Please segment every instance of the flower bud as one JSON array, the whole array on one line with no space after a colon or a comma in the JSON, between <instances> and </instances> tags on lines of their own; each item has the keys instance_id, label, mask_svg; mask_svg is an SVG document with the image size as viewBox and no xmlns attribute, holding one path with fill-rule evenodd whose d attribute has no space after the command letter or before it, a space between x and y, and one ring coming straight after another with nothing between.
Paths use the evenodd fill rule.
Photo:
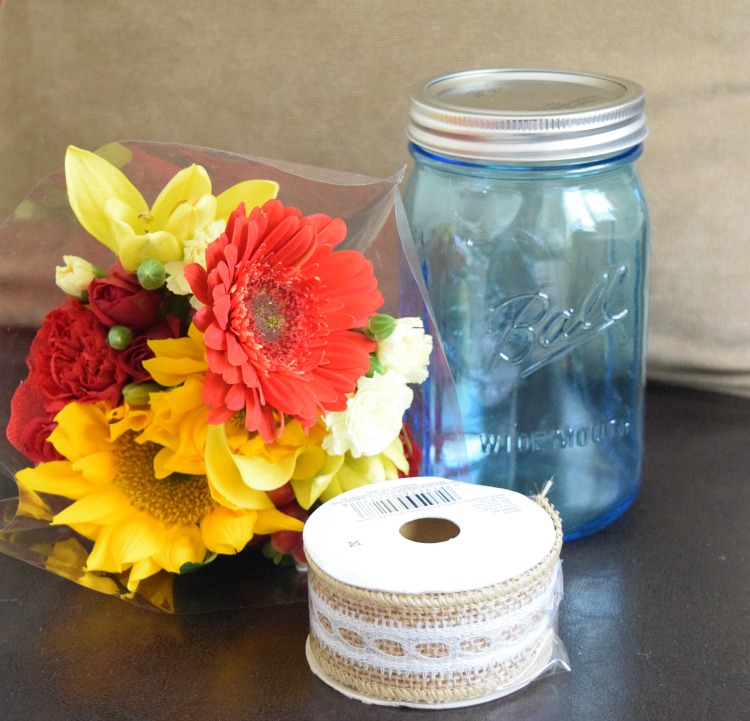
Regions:
<instances>
[{"instance_id":1,"label":"flower bud","mask_svg":"<svg viewBox=\"0 0 750 721\"><path fill-rule=\"evenodd\" d=\"M365 335L372 340L379 341L387 339L393 332L396 326L396 321L392 316L384 314L377 314L370 317L365 328Z\"/></svg>"},{"instance_id":2,"label":"flower bud","mask_svg":"<svg viewBox=\"0 0 750 721\"><path fill-rule=\"evenodd\" d=\"M375 353L371 353L369 358L370 362L369 368L365 376L372 378L375 373L385 374L385 369L382 363L379 359Z\"/></svg>"},{"instance_id":3,"label":"flower bud","mask_svg":"<svg viewBox=\"0 0 750 721\"><path fill-rule=\"evenodd\" d=\"M126 403L132 406L145 406L149 404L150 398L150 394L162 390L162 386L154 382L147 381L139 383L130 383L123 388L123 397Z\"/></svg>"},{"instance_id":4,"label":"flower bud","mask_svg":"<svg viewBox=\"0 0 750 721\"><path fill-rule=\"evenodd\" d=\"M151 290L155 290L161 287L165 283L166 277L166 271L164 265L159 261L155 259L147 259L142 262L137 269L136 273L139 283L144 289Z\"/></svg>"},{"instance_id":5,"label":"flower bud","mask_svg":"<svg viewBox=\"0 0 750 721\"><path fill-rule=\"evenodd\" d=\"M116 325L109 329L107 340L111 347L117 350L123 350L129 346L132 340L132 332L130 328L120 325Z\"/></svg>"},{"instance_id":6,"label":"flower bud","mask_svg":"<svg viewBox=\"0 0 750 721\"><path fill-rule=\"evenodd\" d=\"M78 299L83 299L87 292L88 286L95 277L101 277L104 275L101 271L88 261L77 256L70 255L66 255L62 257L66 265L56 267L56 283L59 288L69 295Z\"/></svg>"}]
</instances>

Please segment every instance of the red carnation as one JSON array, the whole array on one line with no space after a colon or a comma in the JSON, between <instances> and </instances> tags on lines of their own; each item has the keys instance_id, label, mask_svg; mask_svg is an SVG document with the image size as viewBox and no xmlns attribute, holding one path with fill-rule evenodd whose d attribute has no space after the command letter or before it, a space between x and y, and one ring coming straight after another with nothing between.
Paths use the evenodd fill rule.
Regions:
<instances>
[{"instance_id":1,"label":"red carnation","mask_svg":"<svg viewBox=\"0 0 750 721\"><path fill-rule=\"evenodd\" d=\"M204 402L211 407L209 423L223 423L236 412L244 409L246 429L259 432L264 440L272 442L276 428L275 413L295 417L307 428L312 427L321 411L344 410L348 393L354 390L358 379L367 372L374 343L353 329L361 328L383 302L370 262L356 250L333 250L346 236L344 221L321 215L303 217L298 209L284 207L279 201L270 201L247 216L244 205L240 205L229 218L225 234L209 245L206 254L207 270L196 264L185 267L185 276L198 300L205 305L196 314L194 323L203 332L208 366L204 387Z\"/></svg>"},{"instance_id":2,"label":"red carnation","mask_svg":"<svg viewBox=\"0 0 750 721\"><path fill-rule=\"evenodd\" d=\"M32 343L27 360L30 376L16 388L11 404L11 414L7 430L7 436L12 445L36 463L60 458L47 439L55 426L54 419L57 412L71 401L92 402L103 400L115 405L120 401L122 388L130 379L127 369L107 342L107 330L84 304L70 297L64 303L46 316Z\"/></svg>"},{"instance_id":3,"label":"red carnation","mask_svg":"<svg viewBox=\"0 0 750 721\"><path fill-rule=\"evenodd\" d=\"M45 405L47 398L36 385L27 380L19 385L11 401L11 414L7 429L7 438L14 447L35 463L39 463L63 459L47 439L56 426L53 419L55 414L46 410Z\"/></svg>"},{"instance_id":4,"label":"red carnation","mask_svg":"<svg viewBox=\"0 0 750 721\"><path fill-rule=\"evenodd\" d=\"M70 297L66 302L48 314L33 341L27 361L30 371L28 380L40 389L48 399L46 410L56 411L71 401L92 402L103 400L115 405L119 402L122 386L129 381L126 371L118 361L117 352L107 343L107 329L85 305Z\"/></svg>"}]
</instances>

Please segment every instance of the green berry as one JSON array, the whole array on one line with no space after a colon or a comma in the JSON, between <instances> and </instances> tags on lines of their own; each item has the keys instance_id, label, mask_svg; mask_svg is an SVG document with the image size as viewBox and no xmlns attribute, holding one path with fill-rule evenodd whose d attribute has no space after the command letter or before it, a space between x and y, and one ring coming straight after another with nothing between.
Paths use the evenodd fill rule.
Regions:
<instances>
[{"instance_id":1,"label":"green berry","mask_svg":"<svg viewBox=\"0 0 750 721\"><path fill-rule=\"evenodd\" d=\"M163 286L166 280L166 272L163 264L155 259L147 259L140 264L136 273L139 282L142 287L148 290L156 290Z\"/></svg>"},{"instance_id":2,"label":"green berry","mask_svg":"<svg viewBox=\"0 0 750 721\"><path fill-rule=\"evenodd\" d=\"M109 330L107 340L111 347L117 350L122 350L128 347L132 340L132 333L131 329L125 326L114 326Z\"/></svg>"},{"instance_id":3,"label":"green berry","mask_svg":"<svg viewBox=\"0 0 750 721\"><path fill-rule=\"evenodd\" d=\"M161 391L162 387L156 383L147 381L139 383L130 383L123 388L123 398L130 406L143 406L148 405L151 393Z\"/></svg>"}]
</instances>

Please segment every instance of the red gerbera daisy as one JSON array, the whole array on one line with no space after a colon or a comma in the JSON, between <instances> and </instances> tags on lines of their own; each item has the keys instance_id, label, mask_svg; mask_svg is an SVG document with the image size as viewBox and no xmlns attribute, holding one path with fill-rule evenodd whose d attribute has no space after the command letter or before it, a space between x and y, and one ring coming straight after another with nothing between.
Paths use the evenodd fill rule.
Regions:
<instances>
[{"instance_id":1,"label":"red gerbera daisy","mask_svg":"<svg viewBox=\"0 0 750 721\"><path fill-rule=\"evenodd\" d=\"M320 412L345 409L347 393L354 391L358 379L367 372L374 343L358 331L383 302L371 264L359 251L333 249L347 234L344 222L321 214L304 217L296 208L286 208L278 201L273 200L247 214L243 203L229 218L225 233L207 247L205 271L198 263L187 266L184 273L197 299L205 305L196 314L194 323L204 334L208 368L203 389L204 402L210 407L209 423L223 423L238 411L244 410L247 430L259 431L264 441L273 441L276 428L275 411L282 425L285 414L298 419L306 429L314 425Z\"/></svg>"}]
</instances>

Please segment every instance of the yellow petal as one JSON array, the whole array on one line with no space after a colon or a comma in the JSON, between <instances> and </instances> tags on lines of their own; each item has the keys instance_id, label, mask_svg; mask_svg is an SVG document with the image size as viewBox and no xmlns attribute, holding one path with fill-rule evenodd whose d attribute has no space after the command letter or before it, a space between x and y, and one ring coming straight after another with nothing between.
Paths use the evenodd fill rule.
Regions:
<instances>
[{"instance_id":1,"label":"yellow petal","mask_svg":"<svg viewBox=\"0 0 750 721\"><path fill-rule=\"evenodd\" d=\"M94 491L76 501L56 515L52 521L52 525L66 525L82 523L113 524L132 516L133 510L126 496L113 485L106 488Z\"/></svg>"},{"instance_id":2,"label":"yellow petal","mask_svg":"<svg viewBox=\"0 0 750 721\"><path fill-rule=\"evenodd\" d=\"M117 461L114 453L107 451L97 453L93 453L83 458L76 461L72 464L72 468L83 476L92 483L99 485L111 483L117 472Z\"/></svg>"},{"instance_id":3,"label":"yellow petal","mask_svg":"<svg viewBox=\"0 0 750 721\"><path fill-rule=\"evenodd\" d=\"M118 198L111 198L106 201L104 210L109 220L112 233L116 234L114 226L121 225L127 226L134 234L143 234L155 228L148 213L134 207Z\"/></svg>"},{"instance_id":4,"label":"yellow petal","mask_svg":"<svg viewBox=\"0 0 750 721\"><path fill-rule=\"evenodd\" d=\"M207 549L197 525L176 524L167 529L164 542L161 548L155 555L154 560L167 571L177 574L185 563L201 563L205 558Z\"/></svg>"},{"instance_id":5,"label":"yellow petal","mask_svg":"<svg viewBox=\"0 0 750 721\"><path fill-rule=\"evenodd\" d=\"M92 573L85 572L76 580L79 584L87 588L109 595L117 595L119 592L119 588L116 582L112 578Z\"/></svg>"},{"instance_id":6,"label":"yellow petal","mask_svg":"<svg viewBox=\"0 0 750 721\"><path fill-rule=\"evenodd\" d=\"M128 225L118 222L113 222L113 232L117 240L119 257L123 267L131 272L135 272L143 261L150 259L155 259L162 263L183 259L183 248L180 242L172 235L164 231L158 231L141 234L136 234Z\"/></svg>"},{"instance_id":7,"label":"yellow petal","mask_svg":"<svg viewBox=\"0 0 750 721\"><path fill-rule=\"evenodd\" d=\"M144 367L154 380L161 385L166 387L177 386L191 376L205 373L207 366L206 361L184 357L180 358L173 358L167 355L162 355L143 362ZM154 343L165 343L169 341L155 341L149 340L148 345L153 348ZM185 339L179 339L174 342L177 342Z\"/></svg>"},{"instance_id":8,"label":"yellow petal","mask_svg":"<svg viewBox=\"0 0 750 721\"><path fill-rule=\"evenodd\" d=\"M269 200L276 198L279 190L279 184L273 181L263 180L246 180L231 187L217 196L217 203L216 218L226 220L241 202L245 202L247 214L255 207L260 206Z\"/></svg>"},{"instance_id":9,"label":"yellow petal","mask_svg":"<svg viewBox=\"0 0 750 721\"><path fill-rule=\"evenodd\" d=\"M48 438L59 453L69 460L74 461L108 447L109 435L109 430L107 422L108 407L102 403L89 404L69 403L56 415L55 420L58 424Z\"/></svg>"},{"instance_id":10,"label":"yellow petal","mask_svg":"<svg viewBox=\"0 0 750 721\"><path fill-rule=\"evenodd\" d=\"M389 460L390 460L397 469L404 473L408 472L409 468L409 463L405 456L403 443L399 437L396 437L380 454Z\"/></svg>"},{"instance_id":11,"label":"yellow petal","mask_svg":"<svg viewBox=\"0 0 750 721\"><path fill-rule=\"evenodd\" d=\"M353 458L346 453L345 461L338 472L320 497L320 501L327 501L343 492L368 484L394 479L398 477L398 470L391 460L383 454L357 458Z\"/></svg>"},{"instance_id":12,"label":"yellow petal","mask_svg":"<svg viewBox=\"0 0 750 721\"><path fill-rule=\"evenodd\" d=\"M253 537L255 530L255 523L258 516L258 511L234 511L218 504L200 523L200 527L204 543L209 550L218 553L230 555L240 552Z\"/></svg>"},{"instance_id":13,"label":"yellow petal","mask_svg":"<svg viewBox=\"0 0 750 721\"><path fill-rule=\"evenodd\" d=\"M157 478L164 478L172 473L177 472L193 475L205 475L204 454L208 409L202 402L202 381L189 377L183 385L164 392L157 392L150 395L152 414L151 422L145 426L138 438L138 442L151 441L164 447L154 457L154 467Z\"/></svg>"},{"instance_id":14,"label":"yellow petal","mask_svg":"<svg viewBox=\"0 0 750 721\"><path fill-rule=\"evenodd\" d=\"M205 463L202 457L197 455L190 455L179 450L175 450L168 448L162 448L154 458L154 474L157 479L164 479L175 473L190 475L205 475Z\"/></svg>"},{"instance_id":15,"label":"yellow petal","mask_svg":"<svg viewBox=\"0 0 750 721\"><path fill-rule=\"evenodd\" d=\"M198 229L204 228L214 220L216 215L216 198L211 195L204 195L195 202L186 202L180 203L169 217L163 229L182 241L195 238Z\"/></svg>"},{"instance_id":16,"label":"yellow petal","mask_svg":"<svg viewBox=\"0 0 750 721\"><path fill-rule=\"evenodd\" d=\"M302 508L309 509L321 496L329 486L342 466L344 461L344 456L328 456L323 466L320 470L314 477L307 479L292 479L291 484L298 502Z\"/></svg>"},{"instance_id":17,"label":"yellow petal","mask_svg":"<svg viewBox=\"0 0 750 721\"><path fill-rule=\"evenodd\" d=\"M201 375L205 373L207 366L202 334L191 324L187 338L156 340L149 340L148 345L157 357L143 361L144 367L154 380L162 386L177 386L193 375Z\"/></svg>"},{"instance_id":18,"label":"yellow petal","mask_svg":"<svg viewBox=\"0 0 750 721\"><path fill-rule=\"evenodd\" d=\"M301 532L303 528L303 522L276 509L258 511L258 517L255 526L256 533L263 535L274 533L278 531L294 531Z\"/></svg>"},{"instance_id":19,"label":"yellow petal","mask_svg":"<svg viewBox=\"0 0 750 721\"><path fill-rule=\"evenodd\" d=\"M212 188L210 179L205 169L201 166L195 164L181 170L171 179L158 196L151 209L151 214L155 228L163 228L179 204L211 193Z\"/></svg>"},{"instance_id":20,"label":"yellow petal","mask_svg":"<svg viewBox=\"0 0 750 721\"><path fill-rule=\"evenodd\" d=\"M320 446L308 445L299 449L296 458L296 463L291 478L293 479L305 479L313 477L321 471L325 464L328 457L324 450Z\"/></svg>"},{"instance_id":21,"label":"yellow petal","mask_svg":"<svg viewBox=\"0 0 750 721\"><path fill-rule=\"evenodd\" d=\"M92 541L96 541L101 533L103 527L97 524L82 523L78 524L74 524L70 526L71 529L80 535Z\"/></svg>"},{"instance_id":22,"label":"yellow petal","mask_svg":"<svg viewBox=\"0 0 750 721\"><path fill-rule=\"evenodd\" d=\"M67 461L51 461L32 468L23 469L16 474L20 486L41 493L48 493L74 499L81 498L96 489L96 486L78 472L74 471L71 463Z\"/></svg>"},{"instance_id":23,"label":"yellow petal","mask_svg":"<svg viewBox=\"0 0 750 721\"><path fill-rule=\"evenodd\" d=\"M100 532L89 555L86 565L87 570L119 573L124 570L122 562L118 560L113 552L114 548L109 542L110 538L113 534L113 527L103 527Z\"/></svg>"},{"instance_id":24,"label":"yellow petal","mask_svg":"<svg viewBox=\"0 0 750 721\"><path fill-rule=\"evenodd\" d=\"M234 509L245 509L256 510L273 507L272 503L265 493L250 487L245 483L227 442L226 433L223 425L210 425L207 432L205 453L206 473L211 489L212 497L220 503Z\"/></svg>"},{"instance_id":25,"label":"yellow petal","mask_svg":"<svg viewBox=\"0 0 750 721\"><path fill-rule=\"evenodd\" d=\"M135 591L141 581L156 574L162 569L153 557L148 557L134 563L131 568L128 578L127 586L130 591Z\"/></svg>"},{"instance_id":26,"label":"yellow petal","mask_svg":"<svg viewBox=\"0 0 750 721\"><path fill-rule=\"evenodd\" d=\"M132 564L154 555L161 549L165 541L166 531L163 524L144 513L138 513L119 523L103 527L102 531L94 545L87 564L88 570L99 570L120 573Z\"/></svg>"},{"instance_id":27,"label":"yellow petal","mask_svg":"<svg viewBox=\"0 0 750 721\"><path fill-rule=\"evenodd\" d=\"M115 441L128 431L140 432L151 422L153 415L150 409L146 408L138 408L126 404L111 411L107 416L109 424L110 440Z\"/></svg>"},{"instance_id":28,"label":"yellow petal","mask_svg":"<svg viewBox=\"0 0 750 721\"><path fill-rule=\"evenodd\" d=\"M110 219L105 209L108 199L118 198L139 213L148 212L148 206L140 193L124 174L104 159L88 151L69 145L65 160L65 171L68 197L72 210L83 227L98 240L117 253L117 241L112 233Z\"/></svg>"},{"instance_id":29,"label":"yellow petal","mask_svg":"<svg viewBox=\"0 0 750 721\"><path fill-rule=\"evenodd\" d=\"M21 517L34 518L40 520L52 521L53 516L53 512L47 503L34 491L22 483L19 482L17 477L17 483L19 494L19 502L17 511L17 515Z\"/></svg>"},{"instance_id":30,"label":"yellow petal","mask_svg":"<svg viewBox=\"0 0 750 721\"><path fill-rule=\"evenodd\" d=\"M252 456L232 455L233 460L240 474L245 485L259 491L269 491L277 489L286 484L291 478L295 468L296 456L302 449L298 449L293 452L284 451L267 457L263 455Z\"/></svg>"}]
</instances>

